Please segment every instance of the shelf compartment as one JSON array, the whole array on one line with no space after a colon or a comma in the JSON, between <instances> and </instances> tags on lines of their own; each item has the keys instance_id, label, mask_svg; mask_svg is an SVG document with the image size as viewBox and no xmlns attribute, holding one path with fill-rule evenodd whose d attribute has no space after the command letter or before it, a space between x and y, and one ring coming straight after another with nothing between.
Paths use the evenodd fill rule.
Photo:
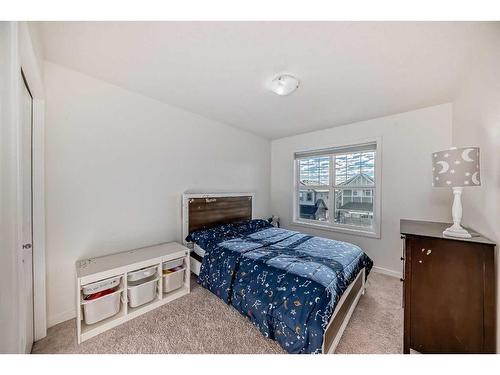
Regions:
<instances>
[{"instance_id":1,"label":"shelf compartment","mask_svg":"<svg viewBox=\"0 0 500 375\"><path fill-rule=\"evenodd\" d=\"M187 294L189 293L189 289L187 286L183 285L182 287L167 293L163 293L162 299L165 303L173 300L185 294Z\"/></svg>"},{"instance_id":2,"label":"shelf compartment","mask_svg":"<svg viewBox=\"0 0 500 375\"><path fill-rule=\"evenodd\" d=\"M83 300L81 304L84 311L84 318L85 324L90 325L96 324L100 321L110 318L116 315L120 312L122 301L122 296L123 289L120 289L113 292L91 300Z\"/></svg>"},{"instance_id":3,"label":"shelf compartment","mask_svg":"<svg viewBox=\"0 0 500 375\"><path fill-rule=\"evenodd\" d=\"M120 305L120 310L117 314L100 321L93 324L86 324L83 320L81 323L81 332L82 340L86 340L94 336L122 323L126 315L126 307L121 298Z\"/></svg>"},{"instance_id":4,"label":"shelf compartment","mask_svg":"<svg viewBox=\"0 0 500 375\"><path fill-rule=\"evenodd\" d=\"M161 301L161 299L157 296L151 301L136 307L132 307L128 306L128 311L127 315L130 317L132 316L134 317L140 315L157 307Z\"/></svg>"},{"instance_id":5,"label":"shelf compartment","mask_svg":"<svg viewBox=\"0 0 500 375\"><path fill-rule=\"evenodd\" d=\"M162 289L163 293L169 293L176 290L180 288L184 285L185 281L186 273L186 267L169 273L164 273L162 277L163 277Z\"/></svg>"},{"instance_id":6,"label":"shelf compartment","mask_svg":"<svg viewBox=\"0 0 500 375\"><path fill-rule=\"evenodd\" d=\"M128 282L127 292L128 304L129 308L136 308L148 303L158 298L158 292L160 276L157 274L150 277L154 277L150 280L145 279L135 282L137 283Z\"/></svg>"}]
</instances>

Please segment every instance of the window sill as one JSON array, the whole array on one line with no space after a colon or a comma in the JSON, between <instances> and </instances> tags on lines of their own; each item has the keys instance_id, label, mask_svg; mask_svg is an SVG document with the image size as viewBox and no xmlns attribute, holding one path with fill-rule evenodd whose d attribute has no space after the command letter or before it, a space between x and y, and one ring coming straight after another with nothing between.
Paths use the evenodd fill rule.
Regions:
<instances>
[{"instance_id":1,"label":"window sill","mask_svg":"<svg viewBox=\"0 0 500 375\"><path fill-rule=\"evenodd\" d=\"M341 233L358 236L380 239L380 233L345 227L337 226L326 224L321 224L313 222L307 221L298 220L294 220L292 223L293 226L298 226L321 230L336 232Z\"/></svg>"}]
</instances>

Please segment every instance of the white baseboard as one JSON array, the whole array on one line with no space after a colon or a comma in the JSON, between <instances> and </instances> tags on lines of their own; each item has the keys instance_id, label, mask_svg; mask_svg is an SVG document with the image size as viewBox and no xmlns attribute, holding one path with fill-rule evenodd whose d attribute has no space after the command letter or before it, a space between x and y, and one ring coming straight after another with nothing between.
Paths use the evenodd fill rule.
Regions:
<instances>
[{"instance_id":1,"label":"white baseboard","mask_svg":"<svg viewBox=\"0 0 500 375\"><path fill-rule=\"evenodd\" d=\"M52 316L49 316L47 322L48 327L50 327L54 326L58 324L74 318L76 317L76 313L75 310L67 310L69 311L62 312Z\"/></svg>"},{"instance_id":2,"label":"white baseboard","mask_svg":"<svg viewBox=\"0 0 500 375\"><path fill-rule=\"evenodd\" d=\"M402 278L402 272L392 270L380 267L374 266L373 265L372 271L394 277L398 278Z\"/></svg>"}]
</instances>

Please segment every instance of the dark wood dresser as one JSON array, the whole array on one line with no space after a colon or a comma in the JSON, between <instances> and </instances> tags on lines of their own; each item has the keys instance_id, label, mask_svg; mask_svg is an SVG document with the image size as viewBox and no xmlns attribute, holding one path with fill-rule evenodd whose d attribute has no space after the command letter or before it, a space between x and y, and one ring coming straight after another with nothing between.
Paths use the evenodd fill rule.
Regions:
<instances>
[{"instance_id":1,"label":"dark wood dresser","mask_svg":"<svg viewBox=\"0 0 500 375\"><path fill-rule=\"evenodd\" d=\"M404 245L404 280L404 353L409 353L411 349L421 353L495 353L495 280L494 259L495 243L479 235L466 239L445 238L441 232L451 224L408 220L400 220L400 230Z\"/></svg>"}]
</instances>

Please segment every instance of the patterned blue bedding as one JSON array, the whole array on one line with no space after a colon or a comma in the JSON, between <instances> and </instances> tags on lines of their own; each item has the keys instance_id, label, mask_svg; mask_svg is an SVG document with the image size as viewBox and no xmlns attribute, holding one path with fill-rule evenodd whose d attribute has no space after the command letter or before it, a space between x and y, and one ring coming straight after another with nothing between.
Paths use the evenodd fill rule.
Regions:
<instances>
[{"instance_id":1,"label":"patterned blue bedding","mask_svg":"<svg viewBox=\"0 0 500 375\"><path fill-rule=\"evenodd\" d=\"M373 264L372 260L358 247L352 244L308 235L293 231L273 227L264 220L254 220L239 224L230 224L207 230L198 231L189 235L187 240L195 242L206 250L197 282L211 291L251 320L265 336L275 340L289 353L320 353L322 348L323 334L336 306L342 295L358 274L361 269L365 267L367 276Z\"/></svg>"}]
</instances>

